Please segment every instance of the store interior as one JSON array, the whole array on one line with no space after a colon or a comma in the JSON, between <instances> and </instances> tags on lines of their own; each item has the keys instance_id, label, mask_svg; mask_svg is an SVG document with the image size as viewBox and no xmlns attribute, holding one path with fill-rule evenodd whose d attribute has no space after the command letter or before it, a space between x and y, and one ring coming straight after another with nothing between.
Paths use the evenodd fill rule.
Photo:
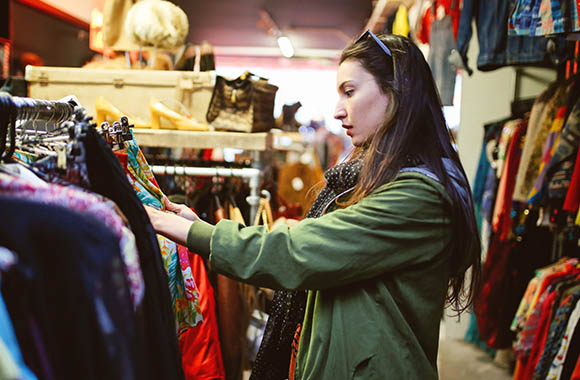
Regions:
<instances>
[{"instance_id":1,"label":"store interior","mask_svg":"<svg viewBox=\"0 0 580 380\"><path fill-rule=\"evenodd\" d=\"M304 218L325 182L324 172L349 158L354 148L334 110L337 102L337 72L341 50L368 29L377 34L399 34L412 40L424 54L437 85L445 119L471 186L482 247L482 286L472 308L459 318L448 312L441 319L438 367L440 379L580 379L580 115L580 3L568 0L436 0L187 1L183 0L6 0L0 6L0 196L7 210L20 205L19 219L38 220L29 226L53 236L35 240L31 232L13 229L7 221L0 228L0 338L0 379L156 378L179 379L268 379L252 372L272 304L273 290L244 284L216 272L201 257L153 231L143 221L142 204L163 209L163 197L189 206L211 224L227 218L248 225L263 225L269 231L283 224L294 225ZM106 221L94 229L124 243L123 261L86 263L63 254L45 260L40 275L10 269L19 260L28 260L3 247L14 239L31 240L30 250L68 251L75 246L68 237L82 232L66 228L66 215L51 214L49 206L58 204ZM127 305L120 296L83 301L74 284L97 278L101 281L91 291L108 295L116 275L125 276ZM14 163L27 166L44 181L65 186L56 191L11 178ZM139 310L141 326L128 326L126 316ZM64 190L69 184L90 190L81 194ZM37 208L17 203L42 198ZM124 218L109 215L117 202ZM101 307L116 308L114 313L98 314ZM108 243L100 241L93 249L105 250ZM96 325L108 333L92 333ZM136 359L152 364L133 366ZM127 232L127 223L141 226Z\"/></svg>"}]
</instances>

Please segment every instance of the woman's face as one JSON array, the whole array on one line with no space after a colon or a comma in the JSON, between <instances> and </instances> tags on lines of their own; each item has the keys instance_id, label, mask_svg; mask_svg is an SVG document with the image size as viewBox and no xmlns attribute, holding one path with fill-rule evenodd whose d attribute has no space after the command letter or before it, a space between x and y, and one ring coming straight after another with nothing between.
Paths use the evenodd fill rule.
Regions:
<instances>
[{"instance_id":1,"label":"woman's face","mask_svg":"<svg viewBox=\"0 0 580 380\"><path fill-rule=\"evenodd\" d=\"M366 70L357 60L350 59L341 63L338 69L337 82L337 88L339 96L335 111L334 117L342 122L342 127L346 129L347 135L351 137L353 145L360 146L364 144L384 122L387 109L391 100L389 96L383 93L371 73Z\"/></svg>"}]
</instances>

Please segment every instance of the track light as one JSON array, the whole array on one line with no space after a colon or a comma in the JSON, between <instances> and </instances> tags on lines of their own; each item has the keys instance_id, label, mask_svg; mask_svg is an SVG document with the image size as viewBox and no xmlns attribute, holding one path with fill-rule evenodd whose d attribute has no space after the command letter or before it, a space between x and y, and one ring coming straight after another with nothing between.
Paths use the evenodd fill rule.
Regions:
<instances>
[{"instance_id":1,"label":"track light","mask_svg":"<svg viewBox=\"0 0 580 380\"><path fill-rule=\"evenodd\" d=\"M290 39L286 36L282 35L277 38L278 45L283 55L287 58L291 58L294 54L294 49Z\"/></svg>"}]
</instances>

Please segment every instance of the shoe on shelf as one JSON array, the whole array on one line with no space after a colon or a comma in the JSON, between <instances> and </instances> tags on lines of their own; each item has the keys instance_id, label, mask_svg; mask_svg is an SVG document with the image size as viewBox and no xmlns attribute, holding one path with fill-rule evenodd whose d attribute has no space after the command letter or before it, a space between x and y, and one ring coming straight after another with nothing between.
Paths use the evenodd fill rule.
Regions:
<instances>
[{"instance_id":1,"label":"shoe on shelf","mask_svg":"<svg viewBox=\"0 0 580 380\"><path fill-rule=\"evenodd\" d=\"M107 121L111 122L114 121L119 121L122 116L127 116L129 120L129 124L134 126L134 128L151 128L151 125L148 123L130 116L120 110L112 104L102 96L99 96L96 100L95 108L96 110L96 121L97 125L101 125L102 122Z\"/></svg>"},{"instance_id":2,"label":"shoe on shelf","mask_svg":"<svg viewBox=\"0 0 580 380\"><path fill-rule=\"evenodd\" d=\"M201 131L208 131L210 126L199 122L193 118L189 118L173 110L157 100L152 98L150 101L149 107L151 115L151 125L153 129L161 129L161 117L167 120L176 130Z\"/></svg>"}]
</instances>

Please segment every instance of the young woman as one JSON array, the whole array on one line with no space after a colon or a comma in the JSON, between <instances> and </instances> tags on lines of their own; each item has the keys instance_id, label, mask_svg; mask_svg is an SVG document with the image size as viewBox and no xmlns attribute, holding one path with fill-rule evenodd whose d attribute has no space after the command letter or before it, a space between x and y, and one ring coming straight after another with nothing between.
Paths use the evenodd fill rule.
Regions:
<instances>
[{"instance_id":1,"label":"young woman","mask_svg":"<svg viewBox=\"0 0 580 380\"><path fill-rule=\"evenodd\" d=\"M226 219L213 226L202 221L186 207L169 204L175 215L148 210L153 224L158 232L182 243L209 260L216 271L241 281L278 290L309 290L295 365L291 370L294 379L436 379L439 326L445 306L461 313L471 302L479 279L480 249L469 186L457 153L453 148L431 72L421 52L409 39L391 35L377 37L368 31L343 51L338 71L337 86L339 97L335 117L341 121L356 148L350 161L331 169L326 176L327 185L313 206L318 217L305 219L292 228L281 226L268 233L260 226L246 227ZM465 271L472 266L470 286L465 285Z\"/></svg>"}]
</instances>

